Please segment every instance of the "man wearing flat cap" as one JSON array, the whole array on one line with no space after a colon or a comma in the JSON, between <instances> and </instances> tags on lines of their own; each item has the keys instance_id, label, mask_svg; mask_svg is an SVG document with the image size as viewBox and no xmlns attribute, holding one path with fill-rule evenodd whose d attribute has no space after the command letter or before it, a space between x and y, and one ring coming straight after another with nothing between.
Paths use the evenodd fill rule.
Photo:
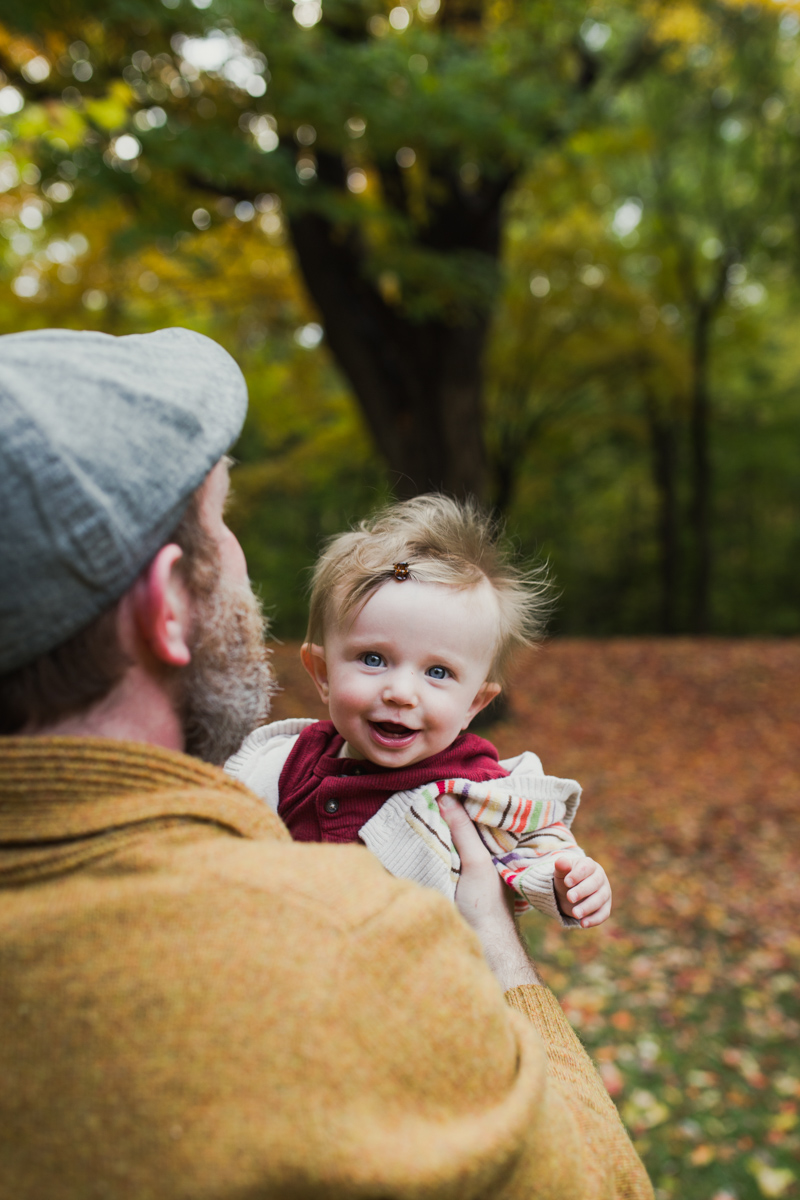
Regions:
<instances>
[{"instance_id":1,"label":"man wearing flat cap","mask_svg":"<svg viewBox=\"0 0 800 1200\"><path fill-rule=\"evenodd\" d=\"M456 908L434 892L391 878L363 847L295 844L274 812L218 767L268 714L271 683L261 615L249 585L242 550L224 522L228 451L245 419L246 389L236 364L216 343L184 329L125 337L57 329L0 336L0 1182L1 1200L244 1200L360 1197L364 1200L587 1200L652 1196L645 1173L593 1068L521 946L487 854L456 801L443 810L463 860Z\"/></svg>"}]
</instances>

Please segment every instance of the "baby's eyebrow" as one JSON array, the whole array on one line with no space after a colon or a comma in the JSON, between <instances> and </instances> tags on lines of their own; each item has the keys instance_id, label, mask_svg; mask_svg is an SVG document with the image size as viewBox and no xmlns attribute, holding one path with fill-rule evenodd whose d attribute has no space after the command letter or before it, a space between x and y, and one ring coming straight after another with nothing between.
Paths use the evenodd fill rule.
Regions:
<instances>
[{"instance_id":1,"label":"baby's eyebrow","mask_svg":"<svg viewBox=\"0 0 800 1200\"><path fill-rule=\"evenodd\" d=\"M458 670L463 664L462 660L454 660L448 656L438 657L439 658L432 657L426 669L430 669L437 666L440 666L454 672Z\"/></svg>"}]
</instances>

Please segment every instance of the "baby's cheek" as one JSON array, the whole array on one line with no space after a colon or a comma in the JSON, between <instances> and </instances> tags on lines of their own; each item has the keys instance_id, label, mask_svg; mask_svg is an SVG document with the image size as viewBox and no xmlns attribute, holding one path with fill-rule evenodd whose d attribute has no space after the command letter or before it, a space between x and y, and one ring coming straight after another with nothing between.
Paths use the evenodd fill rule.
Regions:
<instances>
[{"instance_id":1,"label":"baby's cheek","mask_svg":"<svg viewBox=\"0 0 800 1200\"><path fill-rule=\"evenodd\" d=\"M331 682L329 703L332 710L336 709L344 714L354 714L367 707L374 689L364 686L357 680L338 680L333 678Z\"/></svg>"}]
</instances>

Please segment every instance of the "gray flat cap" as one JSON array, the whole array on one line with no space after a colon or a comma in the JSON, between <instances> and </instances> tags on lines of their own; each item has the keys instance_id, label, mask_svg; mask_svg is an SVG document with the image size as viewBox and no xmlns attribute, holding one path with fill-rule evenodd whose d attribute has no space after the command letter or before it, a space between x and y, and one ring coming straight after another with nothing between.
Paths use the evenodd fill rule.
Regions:
<instances>
[{"instance_id":1,"label":"gray flat cap","mask_svg":"<svg viewBox=\"0 0 800 1200\"><path fill-rule=\"evenodd\" d=\"M76 633L121 596L176 527L194 490L239 435L247 407L246 383L234 359L211 339L179 327L147 334L116 337L101 333L55 329L0 336L0 674L27 664Z\"/></svg>"}]
</instances>

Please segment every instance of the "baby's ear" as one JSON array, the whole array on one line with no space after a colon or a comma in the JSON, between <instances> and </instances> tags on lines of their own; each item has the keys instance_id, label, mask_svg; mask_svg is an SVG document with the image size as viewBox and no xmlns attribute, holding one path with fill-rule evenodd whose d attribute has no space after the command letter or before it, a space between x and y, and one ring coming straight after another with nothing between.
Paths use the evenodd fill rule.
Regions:
<instances>
[{"instance_id":1,"label":"baby's ear","mask_svg":"<svg viewBox=\"0 0 800 1200\"><path fill-rule=\"evenodd\" d=\"M329 697L329 689L327 669L324 647L306 641L301 648L301 660L303 665L315 684L322 700L327 704Z\"/></svg>"},{"instance_id":2,"label":"baby's ear","mask_svg":"<svg viewBox=\"0 0 800 1200\"><path fill-rule=\"evenodd\" d=\"M502 691L501 684L487 681L481 687L476 695L474 700L468 711L467 718L463 727L465 730L476 714L483 709Z\"/></svg>"}]
</instances>

